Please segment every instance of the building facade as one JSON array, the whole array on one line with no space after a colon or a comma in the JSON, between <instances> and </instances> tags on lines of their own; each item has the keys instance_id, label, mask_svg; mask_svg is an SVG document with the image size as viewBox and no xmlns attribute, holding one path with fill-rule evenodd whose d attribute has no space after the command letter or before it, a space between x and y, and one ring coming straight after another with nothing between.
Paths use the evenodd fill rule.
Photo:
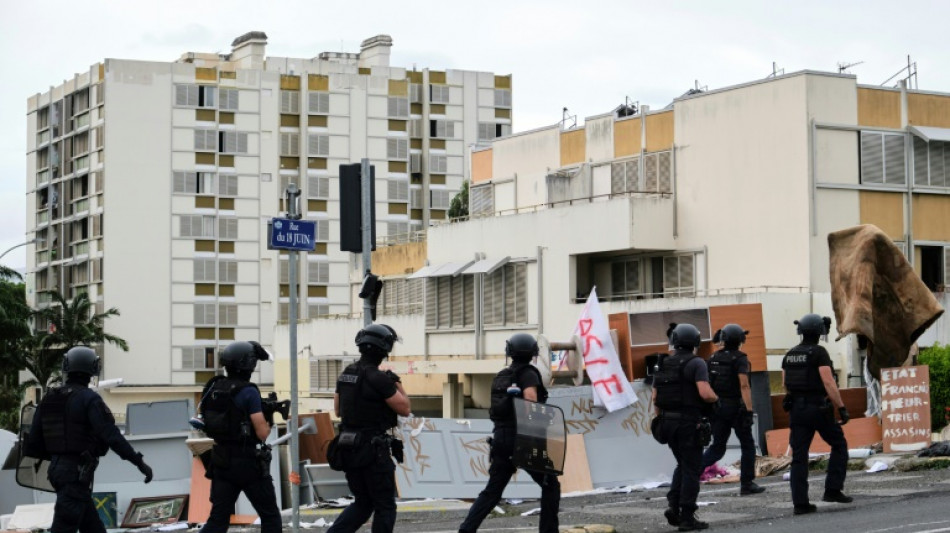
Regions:
<instances>
[{"instance_id":1,"label":"building facade","mask_svg":"<svg viewBox=\"0 0 950 533\"><path fill-rule=\"evenodd\" d=\"M811 311L831 316L828 233L860 224L876 224L895 241L945 308L950 302L946 290L950 259L950 94L859 85L853 76L807 71L684 96L660 110L622 108L587 119L582 127L567 129L558 124L501 138L471 153L470 217L466 220L428 228L424 263L417 254L400 254L410 260L391 266L390 286L424 282L425 300L421 313L381 316L410 341L397 350L393 365L411 375L406 390L440 398L443 413L462 414L465 407L486 407L488 377L501 367L505 338L522 331L561 341L569 339L588 294L596 286L604 313L624 325L620 352L629 379L644 377L647 352L665 351L664 333L670 316L693 317L707 334L736 317L755 325L753 369L761 378L778 379L782 354L799 341L792 321ZM353 348L340 330L356 330L352 322L316 320L305 326L302 344L310 344L311 383L301 380L301 390L311 390L314 408L326 407L326 394L312 379L323 379L317 367ZM860 384L862 352L851 336L834 343L834 329L828 346L843 386ZM923 345L950 340L949 320L944 316L920 339ZM278 327L278 346L287 332Z\"/></svg>"},{"instance_id":2,"label":"building facade","mask_svg":"<svg viewBox=\"0 0 950 533\"><path fill-rule=\"evenodd\" d=\"M252 31L234 40L229 54L187 53L173 63L107 59L64 83L28 99L27 230L41 240L28 251L28 297L35 306L49 305L53 289L71 298L86 291L99 310L116 307L122 315L108 321L106 330L129 341L129 354L105 345L102 379L124 378L124 384L109 391L107 401L121 412L125 403L193 395L217 369L216 350L234 340L258 339L269 347L275 323L289 318L288 255L266 249L266 222L286 212L282 193L291 182L302 190L300 206L304 218L317 222L316 251L300 255L299 318L350 314L355 293L350 280L351 253L340 251L339 166L368 158L375 168L376 232L380 242L410 242L429 224L446 218L450 201L469 177L464 155L467 148L511 132L511 77L485 72L404 68L389 65L392 38L382 34L363 41L360 53L325 52L311 59L265 56L267 35ZM255 379L273 383L273 367L264 363ZM420 294L404 296L404 306L422 298Z\"/></svg>"}]
</instances>

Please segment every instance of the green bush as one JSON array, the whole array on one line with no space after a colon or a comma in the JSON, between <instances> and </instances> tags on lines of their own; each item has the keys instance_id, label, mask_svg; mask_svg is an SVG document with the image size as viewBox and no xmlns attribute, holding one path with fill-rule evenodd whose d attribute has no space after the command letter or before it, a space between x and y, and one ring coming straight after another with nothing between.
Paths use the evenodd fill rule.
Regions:
<instances>
[{"instance_id":1,"label":"green bush","mask_svg":"<svg viewBox=\"0 0 950 533\"><path fill-rule=\"evenodd\" d=\"M940 431L947 423L945 419L945 408L950 406L950 345L936 345L922 351L917 358L920 365L929 365L931 413L933 431Z\"/></svg>"}]
</instances>

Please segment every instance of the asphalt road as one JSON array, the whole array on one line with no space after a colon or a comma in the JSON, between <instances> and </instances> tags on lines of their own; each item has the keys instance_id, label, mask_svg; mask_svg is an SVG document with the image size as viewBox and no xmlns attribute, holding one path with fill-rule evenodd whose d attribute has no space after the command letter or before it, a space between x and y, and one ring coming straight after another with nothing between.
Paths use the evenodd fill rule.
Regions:
<instances>
[{"instance_id":1,"label":"asphalt road","mask_svg":"<svg viewBox=\"0 0 950 533\"><path fill-rule=\"evenodd\" d=\"M950 468L936 471L867 473L849 472L845 492L855 497L855 503L843 505L820 502L824 475L813 473L810 478L812 502L820 507L817 513L804 516L793 516L788 483L777 475L757 480L769 490L761 495L739 497L738 484L720 485L704 484L698 500L701 505L699 517L710 523L710 529L728 531L816 532L823 531L890 533L923 533L950 532ZM562 499L560 518L562 529L570 525L610 524L619 532L676 531L663 520L662 511L666 508L665 488L620 494L616 493L587 495ZM465 515L464 505L425 512L401 512L397 521L396 532L454 532ZM492 515L483 524L481 532L537 531L537 516L520 516L524 512L539 506L536 500L513 505L503 503L505 515Z\"/></svg>"}]
</instances>

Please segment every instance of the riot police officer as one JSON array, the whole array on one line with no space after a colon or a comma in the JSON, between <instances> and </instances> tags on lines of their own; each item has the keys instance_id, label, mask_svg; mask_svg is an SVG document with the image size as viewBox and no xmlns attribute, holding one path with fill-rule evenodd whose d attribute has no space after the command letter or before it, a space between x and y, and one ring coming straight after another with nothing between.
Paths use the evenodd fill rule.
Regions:
<instances>
[{"instance_id":1,"label":"riot police officer","mask_svg":"<svg viewBox=\"0 0 950 533\"><path fill-rule=\"evenodd\" d=\"M736 324L727 324L715 335L714 342L721 342L723 347L712 355L707 364L711 387L720 399L720 408L711 417L712 433L712 442L703 455L702 467L705 469L719 460L724 456L730 432L734 431L740 443L741 450L740 473L740 495L758 494L766 490L754 482L756 453L752 430L754 418L749 378L750 365L746 354L738 349L745 341L748 332Z\"/></svg>"},{"instance_id":2,"label":"riot police officer","mask_svg":"<svg viewBox=\"0 0 950 533\"><path fill-rule=\"evenodd\" d=\"M230 344L221 351L219 358L227 375L213 377L204 387L200 409L207 435L214 439L208 474L212 481L210 495L212 506L207 523L201 529L201 533L222 533L227 531L236 501L242 491L260 516L262 533L280 533L282 524L270 469L270 448L264 443L271 431L271 425L263 414L260 390L250 379L258 360L269 360L269 354L256 342L237 341Z\"/></svg>"},{"instance_id":3,"label":"riot police officer","mask_svg":"<svg viewBox=\"0 0 950 533\"><path fill-rule=\"evenodd\" d=\"M500 500L506 486L517 469L512 460L516 438L516 419L512 397L519 397L527 401L545 403L548 395L539 370L530 363L540 353L536 338L525 333L517 333L506 342L506 356L512 359L511 365L501 370L492 381L489 416L494 423L493 436L490 442L490 457L489 480L472 505L467 516L459 528L459 533L474 533ZM540 533L557 533L559 524L558 518L560 495L560 484L557 476L535 472L527 472L541 488L541 509L539 527Z\"/></svg>"},{"instance_id":4,"label":"riot police officer","mask_svg":"<svg viewBox=\"0 0 950 533\"><path fill-rule=\"evenodd\" d=\"M349 488L355 499L335 520L328 533L349 533L357 531L373 514L372 532L377 533L392 532L396 521L395 484L395 464L392 458L392 439L386 432L397 425L397 415L408 416L411 411L410 401L397 375L391 371L380 371L379 365L392 351L397 335L393 328L382 324L370 324L358 332L355 340L361 355L358 361L347 366L338 378L334 400L335 413L342 419L336 446L343 456L343 467Z\"/></svg>"},{"instance_id":5,"label":"riot police officer","mask_svg":"<svg viewBox=\"0 0 950 533\"><path fill-rule=\"evenodd\" d=\"M818 342L820 336L825 335L830 331L831 319L814 314L807 314L795 322L802 342L790 350L784 357L782 363L784 385L786 392L784 406L790 417L790 444L792 451L790 483L795 515L815 512L818 508L809 502L808 489L808 456L810 445L816 431L831 448L823 498L824 502L849 503L854 500L842 492L845 479L848 455L847 443L840 425L848 423L849 415L838 390L829 354ZM841 420L840 424L835 422L833 406L837 408Z\"/></svg>"},{"instance_id":6,"label":"riot police officer","mask_svg":"<svg viewBox=\"0 0 950 533\"><path fill-rule=\"evenodd\" d=\"M75 346L66 352L62 365L62 371L67 381L60 387L52 388L43 399L37 409L32 427L25 444L25 455L50 460L48 478L57 495L51 532L56 533L105 533L105 528L98 515L92 496L93 479L99 460L110 448L123 459L134 464L145 477L146 484L152 480L152 469L144 462L142 454L136 452L116 427L114 417L99 395L89 387L91 377L99 374L99 356L88 346Z\"/></svg>"},{"instance_id":7,"label":"riot police officer","mask_svg":"<svg viewBox=\"0 0 950 533\"><path fill-rule=\"evenodd\" d=\"M653 425L654 439L669 446L677 462L667 497L669 508L663 513L669 524L685 531L706 529L709 525L694 516L697 509L696 499L699 491L703 446L707 443L709 427L705 417L709 412L708 405L718 401L718 397L709 384L708 370L705 362L694 353L701 343L701 333L695 326L688 324L678 324L672 328L669 338L673 353L660 359L654 377L653 400L656 410L657 419Z\"/></svg>"}]
</instances>

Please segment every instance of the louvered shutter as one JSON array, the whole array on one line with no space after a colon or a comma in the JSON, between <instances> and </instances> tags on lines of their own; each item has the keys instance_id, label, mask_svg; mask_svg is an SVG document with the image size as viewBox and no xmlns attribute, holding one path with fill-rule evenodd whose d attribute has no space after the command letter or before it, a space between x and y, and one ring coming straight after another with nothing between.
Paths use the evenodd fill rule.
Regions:
<instances>
[{"instance_id":1,"label":"louvered shutter","mask_svg":"<svg viewBox=\"0 0 950 533\"><path fill-rule=\"evenodd\" d=\"M899 135L889 134L884 136L885 183L892 184L906 184L906 170L905 161L906 157L904 135Z\"/></svg>"},{"instance_id":2,"label":"louvered shutter","mask_svg":"<svg viewBox=\"0 0 950 533\"><path fill-rule=\"evenodd\" d=\"M281 101L281 113L286 114L299 114L299 93L295 91L281 91L280 95Z\"/></svg>"},{"instance_id":3,"label":"louvered shutter","mask_svg":"<svg viewBox=\"0 0 950 533\"><path fill-rule=\"evenodd\" d=\"M279 262L280 264L279 268L280 270L279 274L280 284L289 284L289 261L281 259Z\"/></svg>"},{"instance_id":4,"label":"louvered shutter","mask_svg":"<svg viewBox=\"0 0 950 533\"><path fill-rule=\"evenodd\" d=\"M238 262L231 260L223 260L218 262L218 269L219 281L223 283L237 283L238 279Z\"/></svg>"},{"instance_id":5,"label":"louvered shutter","mask_svg":"<svg viewBox=\"0 0 950 533\"><path fill-rule=\"evenodd\" d=\"M483 215L488 215L492 214L494 210L493 201L493 190L491 184L475 187L471 187L469 191L469 195L471 206L470 213L472 216Z\"/></svg>"},{"instance_id":6,"label":"louvered shutter","mask_svg":"<svg viewBox=\"0 0 950 533\"><path fill-rule=\"evenodd\" d=\"M329 198L329 178L321 176L310 176L308 179L308 189L307 193L309 198Z\"/></svg>"},{"instance_id":7,"label":"louvered shutter","mask_svg":"<svg viewBox=\"0 0 950 533\"><path fill-rule=\"evenodd\" d=\"M657 154L649 154L645 156L645 171L646 179L644 187L644 192L656 192L658 188L658 159Z\"/></svg>"},{"instance_id":8,"label":"louvered shutter","mask_svg":"<svg viewBox=\"0 0 950 533\"><path fill-rule=\"evenodd\" d=\"M308 102L308 110L310 114L329 114L329 93L323 92L310 92Z\"/></svg>"},{"instance_id":9,"label":"louvered shutter","mask_svg":"<svg viewBox=\"0 0 950 533\"><path fill-rule=\"evenodd\" d=\"M679 287L683 296L694 296L694 256L692 255L679 256Z\"/></svg>"},{"instance_id":10,"label":"louvered shutter","mask_svg":"<svg viewBox=\"0 0 950 533\"><path fill-rule=\"evenodd\" d=\"M663 288L665 294L675 294L679 286L679 267L678 258L674 256L663 257Z\"/></svg>"},{"instance_id":11,"label":"louvered shutter","mask_svg":"<svg viewBox=\"0 0 950 533\"><path fill-rule=\"evenodd\" d=\"M928 143L917 136L913 136L914 160L914 184L920 186L927 186L929 183Z\"/></svg>"},{"instance_id":12,"label":"louvered shutter","mask_svg":"<svg viewBox=\"0 0 950 533\"><path fill-rule=\"evenodd\" d=\"M618 194L626 191L625 162L615 162L611 164L611 194Z\"/></svg>"},{"instance_id":13,"label":"louvered shutter","mask_svg":"<svg viewBox=\"0 0 950 533\"><path fill-rule=\"evenodd\" d=\"M196 85L176 85L176 105L193 107L198 106L199 98L198 93L200 88Z\"/></svg>"},{"instance_id":14,"label":"louvered shutter","mask_svg":"<svg viewBox=\"0 0 950 533\"><path fill-rule=\"evenodd\" d=\"M629 294L640 294L640 260L632 260L625 263L625 291Z\"/></svg>"},{"instance_id":15,"label":"louvered shutter","mask_svg":"<svg viewBox=\"0 0 950 533\"><path fill-rule=\"evenodd\" d=\"M404 201L408 201L409 197L409 185L408 181L400 180L388 180L388 200L401 202Z\"/></svg>"},{"instance_id":16,"label":"louvered shutter","mask_svg":"<svg viewBox=\"0 0 950 533\"><path fill-rule=\"evenodd\" d=\"M662 152L658 154L658 192L665 193L670 193L672 189L671 179L672 175L671 152Z\"/></svg>"},{"instance_id":17,"label":"louvered shutter","mask_svg":"<svg viewBox=\"0 0 950 533\"><path fill-rule=\"evenodd\" d=\"M281 156L294 157L299 156L299 133L280 133Z\"/></svg>"},{"instance_id":18,"label":"louvered shutter","mask_svg":"<svg viewBox=\"0 0 950 533\"><path fill-rule=\"evenodd\" d=\"M310 156L329 156L329 135L320 135L310 134L308 137L308 152Z\"/></svg>"},{"instance_id":19,"label":"louvered shutter","mask_svg":"<svg viewBox=\"0 0 950 533\"><path fill-rule=\"evenodd\" d=\"M425 299L426 329L435 329L437 324L438 309L437 286L437 282L435 278L425 278Z\"/></svg>"},{"instance_id":20,"label":"louvered shutter","mask_svg":"<svg viewBox=\"0 0 950 533\"><path fill-rule=\"evenodd\" d=\"M946 176L948 165L948 159L950 159L950 150L947 149L947 144L942 142L930 142L929 161L930 179L929 184L932 186L947 186L950 182Z\"/></svg>"},{"instance_id":21,"label":"louvered shutter","mask_svg":"<svg viewBox=\"0 0 950 533\"><path fill-rule=\"evenodd\" d=\"M884 183L883 154L883 137L880 133L866 132L861 132L861 182L878 184Z\"/></svg>"},{"instance_id":22,"label":"louvered shutter","mask_svg":"<svg viewBox=\"0 0 950 533\"><path fill-rule=\"evenodd\" d=\"M611 264L611 292L614 294L622 294L626 292L625 263L621 262L615 262Z\"/></svg>"}]
</instances>

